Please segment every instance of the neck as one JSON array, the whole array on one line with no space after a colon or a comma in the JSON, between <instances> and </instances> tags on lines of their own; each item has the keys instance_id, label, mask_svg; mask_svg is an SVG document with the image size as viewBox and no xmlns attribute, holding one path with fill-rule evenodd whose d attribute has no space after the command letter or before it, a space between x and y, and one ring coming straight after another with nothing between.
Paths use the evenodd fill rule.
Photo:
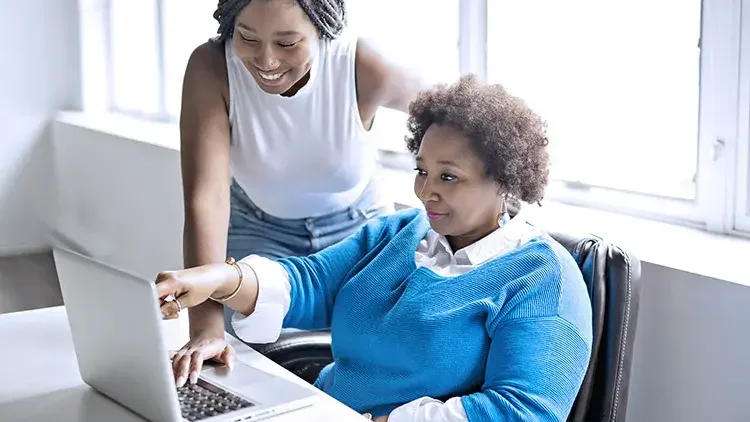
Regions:
<instances>
[{"instance_id":1,"label":"neck","mask_svg":"<svg viewBox=\"0 0 750 422\"><path fill-rule=\"evenodd\" d=\"M289 90L279 95L286 97L291 97L295 95L299 90L307 84L310 79L310 69L302 78L300 78Z\"/></svg>"},{"instance_id":2,"label":"neck","mask_svg":"<svg viewBox=\"0 0 750 422\"><path fill-rule=\"evenodd\" d=\"M461 235L446 235L446 238L453 252L454 253L477 242L499 228L498 220L494 220L490 223L478 227L471 231Z\"/></svg>"}]
</instances>

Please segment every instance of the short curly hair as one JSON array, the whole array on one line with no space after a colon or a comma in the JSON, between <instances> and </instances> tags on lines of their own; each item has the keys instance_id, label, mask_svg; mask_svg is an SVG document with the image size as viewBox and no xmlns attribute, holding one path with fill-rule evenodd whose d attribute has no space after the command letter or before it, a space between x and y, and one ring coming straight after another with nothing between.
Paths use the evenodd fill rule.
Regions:
<instances>
[{"instance_id":1,"label":"short curly hair","mask_svg":"<svg viewBox=\"0 0 750 422\"><path fill-rule=\"evenodd\" d=\"M453 85L441 85L423 92L410 104L407 124L409 132L405 139L409 151L413 154L417 153L427 129L433 124L450 126L458 130L471 139L474 151L484 164L487 177L497 182L505 194L514 200L519 200L529 203L538 203L543 198L549 175L549 156L547 150L546 124L520 99L510 94L500 84L490 85L480 83L474 75L466 75Z\"/></svg>"}]
</instances>

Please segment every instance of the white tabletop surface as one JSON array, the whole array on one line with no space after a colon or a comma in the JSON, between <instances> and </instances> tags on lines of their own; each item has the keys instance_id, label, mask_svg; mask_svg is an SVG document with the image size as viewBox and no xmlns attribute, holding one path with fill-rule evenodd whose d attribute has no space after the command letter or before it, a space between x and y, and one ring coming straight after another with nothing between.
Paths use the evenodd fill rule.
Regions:
<instances>
[{"instance_id":1,"label":"white tabletop surface","mask_svg":"<svg viewBox=\"0 0 750 422\"><path fill-rule=\"evenodd\" d=\"M44 309L0 315L0 422L22 421L91 422L142 422L142 419L121 406L96 392L81 380L64 307ZM271 418L268 422L314 421L332 420L358 422L364 420L359 414L324 394L232 337L232 344L236 349L238 359L255 367L287 378L316 391L320 396L319 402L310 408ZM186 337L185 315L178 320L163 322L164 341L169 349L176 349L183 345Z\"/></svg>"}]
</instances>

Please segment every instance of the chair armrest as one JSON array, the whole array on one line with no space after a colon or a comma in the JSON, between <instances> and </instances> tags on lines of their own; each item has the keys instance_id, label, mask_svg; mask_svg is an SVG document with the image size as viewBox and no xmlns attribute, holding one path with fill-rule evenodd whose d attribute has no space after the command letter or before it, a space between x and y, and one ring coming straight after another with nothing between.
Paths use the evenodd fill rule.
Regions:
<instances>
[{"instance_id":1,"label":"chair armrest","mask_svg":"<svg viewBox=\"0 0 750 422\"><path fill-rule=\"evenodd\" d=\"M321 370L327 365L333 361L330 331L326 330L319 331L297 331L283 332L276 342L262 345L255 344L251 346L262 354L309 383L313 384Z\"/></svg>"}]
</instances>

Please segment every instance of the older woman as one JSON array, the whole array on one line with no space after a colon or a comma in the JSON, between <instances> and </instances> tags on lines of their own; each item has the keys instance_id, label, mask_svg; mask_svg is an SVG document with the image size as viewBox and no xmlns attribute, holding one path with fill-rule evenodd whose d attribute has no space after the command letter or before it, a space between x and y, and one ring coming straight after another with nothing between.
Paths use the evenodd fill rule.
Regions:
<instances>
[{"instance_id":1,"label":"older woman","mask_svg":"<svg viewBox=\"0 0 750 422\"><path fill-rule=\"evenodd\" d=\"M539 202L548 178L546 143L543 122L519 100L499 86L485 86L466 76L458 84L425 92L410 106L408 147L416 156L415 192L426 210L411 209L373 220L344 241L310 256L271 260L257 256L244 257L238 264L218 263L157 276L157 288L162 299L173 294L183 307L191 307L210 299L224 303L236 311L233 322L237 334L248 342L274 341L283 326L305 329L331 328L334 362L322 371L315 384L325 392L354 409L391 422L439 420L464 421L563 421L569 413L590 359L592 335L590 301L576 263L563 247L519 217L510 218L506 210L509 201ZM173 360L178 385L198 377L186 363L185 350ZM165 301L162 310L166 317L175 317L177 304Z\"/></svg>"}]
</instances>

